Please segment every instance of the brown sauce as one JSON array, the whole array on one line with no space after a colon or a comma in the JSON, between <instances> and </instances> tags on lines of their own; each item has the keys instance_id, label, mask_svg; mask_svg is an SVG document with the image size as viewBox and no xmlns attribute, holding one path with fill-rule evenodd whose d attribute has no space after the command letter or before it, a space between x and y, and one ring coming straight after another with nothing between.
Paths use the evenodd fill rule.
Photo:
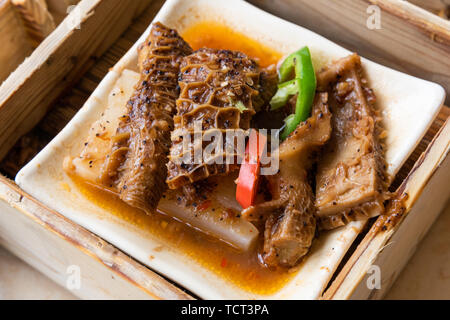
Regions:
<instances>
[{"instance_id":1,"label":"brown sauce","mask_svg":"<svg viewBox=\"0 0 450 320\"><path fill-rule=\"evenodd\" d=\"M242 252L202 232L196 230L170 217L157 213L149 215L142 211L132 207L123 202L114 194L84 182L77 178L71 177L77 188L88 200L129 224L162 241L166 245L155 248L149 248L149 251L159 251L168 249L189 257L207 269L240 288L255 294L267 295L275 292L282 288L296 273L283 270L270 270L259 263L256 249L246 252Z\"/></svg>"},{"instance_id":2,"label":"brown sauce","mask_svg":"<svg viewBox=\"0 0 450 320\"><path fill-rule=\"evenodd\" d=\"M258 62L261 67L266 67L278 63L282 56L281 54L268 47L261 44L255 40L224 25L211 21L207 21L196 24L185 30L182 36L191 46L195 50L205 47L209 48L234 50L241 51Z\"/></svg>"},{"instance_id":3,"label":"brown sauce","mask_svg":"<svg viewBox=\"0 0 450 320\"><path fill-rule=\"evenodd\" d=\"M377 233L381 231L387 231L393 229L401 220L406 212L406 202L409 196L407 193L398 192L393 194L391 198L388 202L385 213L378 218L374 226L371 230L372 233Z\"/></svg>"}]
</instances>

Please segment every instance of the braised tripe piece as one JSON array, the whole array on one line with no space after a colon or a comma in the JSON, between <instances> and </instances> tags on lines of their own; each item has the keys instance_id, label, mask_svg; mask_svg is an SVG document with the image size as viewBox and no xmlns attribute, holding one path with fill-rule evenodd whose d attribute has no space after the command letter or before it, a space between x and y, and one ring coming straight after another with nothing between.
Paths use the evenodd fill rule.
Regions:
<instances>
[{"instance_id":1,"label":"braised tripe piece","mask_svg":"<svg viewBox=\"0 0 450 320\"><path fill-rule=\"evenodd\" d=\"M167 182L169 188L174 189L220 174L224 175L240 167L236 160L240 155L226 149L226 131L250 129L250 119L264 102L260 92L260 76L261 72L256 62L249 58L245 54L235 51L203 48L183 59L181 66L180 85L181 90L177 105L178 112L175 118L175 130L172 136L172 145L168 167L169 171ZM213 139L210 143L206 141L197 145L184 141L187 131L191 140L194 136L195 123L201 121L200 130L202 134L217 132L223 135L223 152L212 154L210 161L205 161L204 157L198 160L194 158L195 148L206 150L209 144L215 143ZM226 157L234 160L227 164ZM186 143L189 147L185 148Z\"/></svg>"},{"instance_id":2,"label":"braised tripe piece","mask_svg":"<svg viewBox=\"0 0 450 320\"><path fill-rule=\"evenodd\" d=\"M123 116L112 143L111 150L104 164L99 177L99 182L108 187L117 186L121 199L132 206L150 213L154 210L166 189L165 181L167 174L166 164L170 146L170 135L173 128L173 117L176 112L175 102L179 94L178 85L178 76L181 59L192 51L188 44L181 38L175 30L170 29L159 23L154 23L149 36L145 43L141 46L139 56L139 66L141 77L127 106L127 114Z\"/></svg>"},{"instance_id":3,"label":"braised tripe piece","mask_svg":"<svg viewBox=\"0 0 450 320\"><path fill-rule=\"evenodd\" d=\"M330 109L333 115L332 120L333 133L329 143L325 147L319 161L316 182L316 203L319 228L324 229L331 229L345 225L349 221L361 218L373 217L384 212L384 207L383 203L386 199L386 190L387 186L385 172L386 167L383 155L383 148L380 142L380 117L374 107L375 97L371 89L367 88L367 82L363 77L360 56L353 54L336 62L318 74L318 90L328 92Z\"/></svg>"},{"instance_id":4,"label":"braised tripe piece","mask_svg":"<svg viewBox=\"0 0 450 320\"><path fill-rule=\"evenodd\" d=\"M265 225L263 260L269 266L293 267L310 249L316 230L314 195L308 179L308 172L313 165L315 152L329 140L331 133L330 114L327 104L327 94L323 93L316 96L311 117L306 121L300 124L294 132L280 145L279 154L280 165L278 174L270 179L271 188L274 200L251 207L243 211L244 217L253 222L267 217Z\"/></svg>"}]
</instances>

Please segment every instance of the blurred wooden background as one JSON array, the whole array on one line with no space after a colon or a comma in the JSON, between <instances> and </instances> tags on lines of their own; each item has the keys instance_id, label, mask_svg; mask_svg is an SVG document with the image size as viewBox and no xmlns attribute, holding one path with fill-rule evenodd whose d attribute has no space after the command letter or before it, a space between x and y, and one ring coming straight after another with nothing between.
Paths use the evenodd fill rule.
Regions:
<instances>
[{"instance_id":1,"label":"blurred wooden background","mask_svg":"<svg viewBox=\"0 0 450 320\"><path fill-rule=\"evenodd\" d=\"M0 0L0 42L2 45L2 50L0 50L0 84L7 78L10 73L28 57L31 53L55 28L66 16L71 5L75 5L80 0Z\"/></svg>"}]
</instances>

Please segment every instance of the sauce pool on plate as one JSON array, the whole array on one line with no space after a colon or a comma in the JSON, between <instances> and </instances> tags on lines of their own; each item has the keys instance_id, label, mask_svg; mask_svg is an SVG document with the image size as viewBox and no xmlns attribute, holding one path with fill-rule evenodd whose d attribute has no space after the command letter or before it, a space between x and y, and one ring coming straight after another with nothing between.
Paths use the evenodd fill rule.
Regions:
<instances>
[{"instance_id":1,"label":"sauce pool on plate","mask_svg":"<svg viewBox=\"0 0 450 320\"><path fill-rule=\"evenodd\" d=\"M210 21L206 21L194 25L183 32L182 36L191 46L195 50L197 50L204 47L218 49L224 49L240 51L257 61L261 67L266 67L278 63L282 56L280 53L268 47L261 44L255 40L224 25Z\"/></svg>"},{"instance_id":2,"label":"sauce pool on plate","mask_svg":"<svg viewBox=\"0 0 450 320\"><path fill-rule=\"evenodd\" d=\"M121 200L115 194L102 190L75 177L71 177L77 188L87 199L99 207L128 224L157 239L165 245L154 248L149 248L149 257L154 258L161 250L171 250L188 257L220 277L249 292L264 295L273 294L283 287L296 273L284 270L270 270L259 263L256 248L247 252L241 252L229 245L168 216L158 213L150 215L136 208L131 207Z\"/></svg>"}]
</instances>

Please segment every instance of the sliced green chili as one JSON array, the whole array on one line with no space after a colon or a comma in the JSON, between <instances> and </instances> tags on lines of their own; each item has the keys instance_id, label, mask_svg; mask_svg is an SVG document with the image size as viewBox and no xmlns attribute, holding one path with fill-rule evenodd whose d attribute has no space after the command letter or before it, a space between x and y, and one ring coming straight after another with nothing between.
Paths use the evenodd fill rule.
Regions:
<instances>
[{"instance_id":1,"label":"sliced green chili","mask_svg":"<svg viewBox=\"0 0 450 320\"><path fill-rule=\"evenodd\" d=\"M298 80L295 79L293 80L282 83L278 86L278 90L272 99L270 103L271 105L271 110L275 110L285 106L291 96L292 96L299 93L299 87Z\"/></svg>"},{"instance_id":2,"label":"sliced green chili","mask_svg":"<svg viewBox=\"0 0 450 320\"><path fill-rule=\"evenodd\" d=\"M308 47L305 47L290 55L282 64L279 71L279 86L277 92L270 103L273 111L288 103L289 98L297 94L298 95L296 103L295 113L285 119L286 125L280 137L284 140L295 130L298 125L309 117L314 99L317 83L316 77L312 61L310 52ZM289 79L294 76L294 80Z\"/></svg>"},{"instance_id":3,"label":"sliced green chili","mask_svg":"<svg viewBox=\"0 0 450 320\"><path fill-rule=\"evenodd\" d=\"M299 76L299 70L298 65L299 67L299 61L301 61L301 51L305 49L306 47L300 50L295 52L288 56L282 64L279 70L279 82L282 83L287 81L293 78L298 78Z\"/></svg>"}]
</instances>

